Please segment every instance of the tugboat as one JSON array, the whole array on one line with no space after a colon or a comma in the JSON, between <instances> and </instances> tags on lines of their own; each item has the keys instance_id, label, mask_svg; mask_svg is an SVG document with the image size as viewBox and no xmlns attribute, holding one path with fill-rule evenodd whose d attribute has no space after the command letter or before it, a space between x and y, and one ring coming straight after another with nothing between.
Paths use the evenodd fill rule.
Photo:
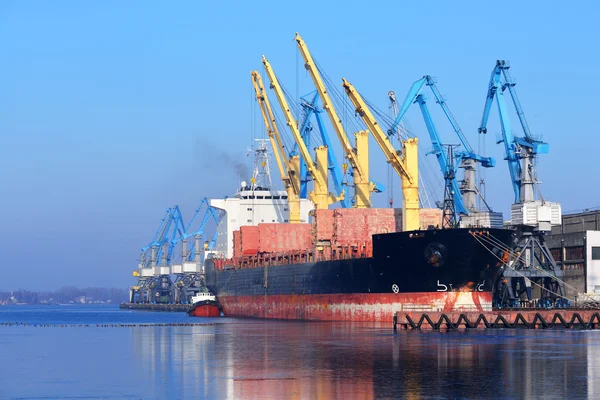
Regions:
<instances>
[{"instance_id":1,"label":"tugboat","mask_svg":"<svg viewBox=\"0 0 600 400\"><path fill-rule=\"evenodd\" d=\"M221 311L221 307L214 295L207 291L202 291L193 296L191 299L192 304L190 308L187 312L189 316L200 317L216 317L220 316Z\"/></svg>"}]
</instances>

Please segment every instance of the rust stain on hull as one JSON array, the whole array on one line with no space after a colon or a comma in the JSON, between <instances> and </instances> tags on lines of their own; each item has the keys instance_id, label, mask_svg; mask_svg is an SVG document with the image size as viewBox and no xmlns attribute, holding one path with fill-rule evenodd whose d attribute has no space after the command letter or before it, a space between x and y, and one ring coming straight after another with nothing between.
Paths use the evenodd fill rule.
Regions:
<instances>
[{"instance_id":1,"label":"rust stain on hull","mask_svg":"<svg viewBox=\"0 0 600 400\"><path fill-rule=\"evenodd\" d=\"M244 296L219 296L219 301L226 316L236 316L277 319L336 321L383 322L392 322L394 313L405 310L441 312L462 311L491 311L492 297L491 292L435 292L431 293L366 294L333 294L311 295L266 295Z\"/></svg>"}]
</instances>

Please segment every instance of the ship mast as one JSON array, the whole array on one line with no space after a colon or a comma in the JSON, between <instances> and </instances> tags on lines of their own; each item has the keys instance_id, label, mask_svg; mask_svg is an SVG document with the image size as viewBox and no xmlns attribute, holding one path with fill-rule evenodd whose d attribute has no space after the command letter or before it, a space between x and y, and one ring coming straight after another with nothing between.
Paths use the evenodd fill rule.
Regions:
<instances>
[{"instance_id":1,"label":"ship mast","mask_svg":"<svg viewBox=\"0 0 600 400\"><path fill-rule=\"evenodd\" d=\"M251 179L251 190L270 190L272 186L270 171L268 148L267 144L269 140L265 139L254 139L257 143L254 149L255 156L254 159L254 166L253 175Z\"/></svg>"}]
</instances>

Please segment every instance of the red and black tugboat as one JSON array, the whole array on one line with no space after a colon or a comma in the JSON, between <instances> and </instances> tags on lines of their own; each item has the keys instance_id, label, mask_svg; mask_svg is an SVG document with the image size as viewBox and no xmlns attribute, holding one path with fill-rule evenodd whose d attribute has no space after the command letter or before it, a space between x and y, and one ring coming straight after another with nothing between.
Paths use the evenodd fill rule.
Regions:
<instances>
[{"instance_id":1,"label":"red and black tugboat","mask_svg":"<svg viewBox=\"0 0 600 400\"><path fill-rule=\"evenodd\" d=\"M191 298L192 304L188 312L188 316L201 317L216 317L220 316L221 308L215 296L208 292L199 292Z\"/></svg>"}]
</instances>

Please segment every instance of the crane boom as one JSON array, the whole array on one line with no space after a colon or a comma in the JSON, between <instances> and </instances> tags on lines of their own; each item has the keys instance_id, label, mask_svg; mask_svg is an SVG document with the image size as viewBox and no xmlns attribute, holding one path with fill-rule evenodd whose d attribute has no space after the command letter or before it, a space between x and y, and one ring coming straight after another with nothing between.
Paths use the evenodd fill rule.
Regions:
<instances>
[{"instance_id":1,"label":"crane boom","mask_svg":"<svg viewBox=\"0 0 600 400\"><path fill-rule=\"evenodd\" d=\"M445 152L441 141L423 95L419 94L416 99L421 110L432 143L433 151L430 153L434 153L445 178L451 165L448 159L447 152ZM450 178L448 178L452 187L455 211L459 214L469 215L469 213L465 206L458 182L454 175L454 168L452 168L452 173Z\"/></svg>"},{"instance_id":2,"label":"crane boom","mask_svg":"<svg viewBox=\"0 0 600 400\"><path fill-rule=\"evenodd\" d=\"M437 102L442 109L454 132L465 150L453 152L458 161L455 165L465 169L463 184L459 186L455 173L451 174L449 183L452 188L456 213L466 216L470 215L471 211L477 211L475 195L477 191L475 184L475 165L476 161L487 168L496 166L494 158L481 156L474 153L466 138L431 76L427 75L413 83L388 133L394 133L408 110L413 103L419 104L433 147L432 153L436 155L442 173L445 177L451 160L447 160L447 155L426 103L425 97L420 93L425 86L429 86Z\"/></svg>"},{"instance_id":3,"label":"crane boom","mask_svg":"<svg viewBox=\"0 0 600 400\"><path fill-rule=\"evenodd\" d=\"M403 149L402 158L393 147L389 139L376 120L360 95L352 85L347 80L343 79L343 86L357 112L369 129L385 155L388 161L399 175L402 181L402 188L404 200L403 205L403 231L419 230L419 210L418 187L418 159L417 154L418 138L412 138L402 142Z\"/></svg>"},{"instance_id":4,"label":"crane boom","mask_svg":"<svg viewBox=\"0 0 600 400\"><path fill-rule=\"evenodd\" d=\"M328 166L329 170L332 174L332 182L337 193L339 194L344 191L343 186L342 177L335 153L332 149L331 141L328 134L321 116L322 110L318 105L319 95L318 90L311 101L303 97L301 105L305 110L307 120L312 114L314 114L320 134L323 144L328 147ZM349 208L351 205L348 197L340 201L343 208Z\"/></svg>"},{"instance_id":5,"label":"crane boom","mask_svg":"<svg viewBox=\"0 0 600 400\"><path fill-rule=\"evenodd\" d=\"M473 151L472 148L466 139L466 138L460 127L448 107L431 76L427 75L426 77L426 83L430 88L433 93L437 103L439 104L450 123L455 133L458 137L466 152L472 155Z\"/></svg>"},{"instance_id":6,"label":"crane boom","mask_svg":"<svg viewBox=\"0 0 600 400\"><path fill-rule=\"evenodd\" d=\"M343 128L342 123L334 107L326 87L323 82L311 54L308 49L305 42L297 32L295 39L304 60L306 69L307 69L322 100L323 106L328 115L343 149L345 156L354 172L355 198L355 207L361 208L370 207L370 194L374 188L369 180L368 171L368 152L355 151ZM359 157L357 153L364 154L364 157Z\"/></svg>"},{"instance_id":7,"label":"crane boom","mask_svg":"<svg viewBox=\"0 0 600 400\"><path fill-rule=\"evenodd\" d=\"M515 90L515 84L508 72L509 62L502 60L497 60L489 81L487 94L479 132L487 134L487 125L494 97L498 106L502 135L502 139L496 142L504 142L505 156L508 163L515 199L515 203L532 201L535 199L534 192L534 174L533 159L536 155L548 152L548 144L534 138L531 134ZM521 137L515 136L511 126L508 110L504 96L504 91L508 87L525 136ZM503 75L506 79L504 84L501 80ZM521 165L521 160L524 160L525 168Z\"/></svg>"},{"instance_id":8,"label":"crane boom","mask_svg":"<svg viewBox=\"0 0 600 400\"><path fill-rule=\"evenodd\" d=\"M259 103L261 111L267 131L267 134L271 143L282 181L288 195L289 213L289 219L290 223L300 223L300 192L298 182L295 171L286 154L273 112L260 75L258 71L251 72L253 86L256 94L256 98Z\"/></svg>"},{"instance_id":9,"label":"crane boom","mask_svg":"<svg viewBox=\"0 0 600 400\"><path fill-rule=\"evenodd\" d=\"M426 77L424 77L413 83L399 111L396 115L395 119L387 133L392 136L397 130L406 113L412 104L416 102L417 97L421 91L426 81Z\"/></svg>"},{"instance_id":10,"label":"crane boom","mask_svg":"<svg viewBox=\"0 0 600 400\"><path fill-rule=\"evenodd\" d=\"M278 80L274 73L270 64L263 54L262 61L265 69L277 98L284 113L288 127L289 127L298 146L300 153L305 161L314 183L314 190L311 194L312 201L314 202L317 209L327 209L330 202L330 196L327 189L327 147L323 146L317 148L317 159L322 159L325 154L325 165L318 165L314 162L312 157L302 138L295 119L291 112Z\"/></svg>"},{"instance_id":11,"label":"crane boom","mask_svg":"<svg viewBox=\"0 0 600 400\"><path fill-rule=\"evenodd\" d=\"M277 129L274 122L270 117L267 108L267 104L268 100L265 99L266 95L265 95L261 77L258 71L252 71L251 73L252 81L255 92L255 97L258 102L269 139L271 143L276 162L280 175L280 176L286 187L290 184L290 179L283 158L285 155L283 147L280 141L275 136L274 131Z\"/></svg>"}]
</instances>

